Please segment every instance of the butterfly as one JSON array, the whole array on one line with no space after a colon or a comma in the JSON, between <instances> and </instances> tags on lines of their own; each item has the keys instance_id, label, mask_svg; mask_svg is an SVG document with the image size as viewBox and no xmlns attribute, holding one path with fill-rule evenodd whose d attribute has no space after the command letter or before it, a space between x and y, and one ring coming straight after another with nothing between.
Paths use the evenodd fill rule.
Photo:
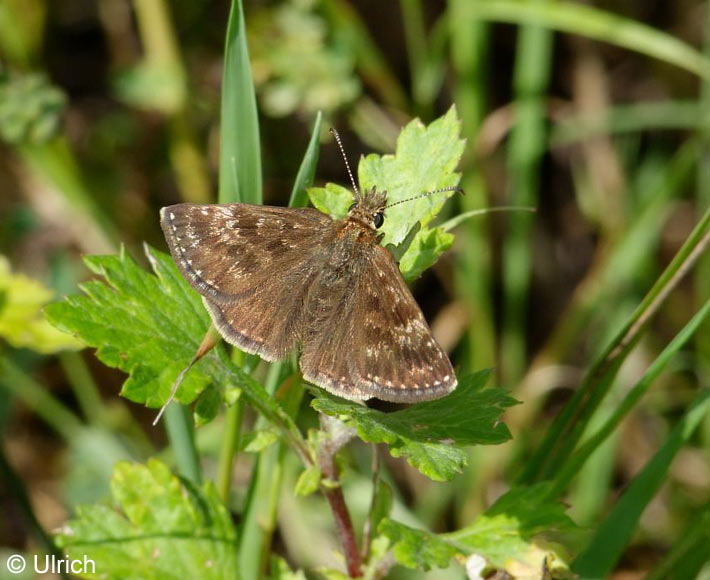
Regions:
<instances>
[{"instance_id":1,"label":"butterfly","mask_svg":"<svg viewBox=\"0 0 710 580\"><path fill-rule=\"evenodd\" d=\"M408 403L440 398L455 389L457 382L450 360L434 338L390 251L380 245L382 237L378 232L386 218L387 194L374 188L360 193L345 159L355 193L347 217L335 220L314 208L285 208L235 203L204 205L182 203L161 209L161 225L173 258L187 282L200 294L217 330L226 341L267 361L283 360L300 347L299 365L305 380L341 397L353 400L377 399ZM431 192L459 190L453 187Z\"/></svg>"}]
</instances>

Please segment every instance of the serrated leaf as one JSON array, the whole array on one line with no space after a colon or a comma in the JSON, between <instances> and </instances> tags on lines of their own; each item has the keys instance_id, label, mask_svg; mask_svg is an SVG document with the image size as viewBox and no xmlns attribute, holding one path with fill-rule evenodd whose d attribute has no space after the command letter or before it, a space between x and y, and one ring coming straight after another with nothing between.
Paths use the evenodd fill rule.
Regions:
<instances>
[{"instance_id":1,"label":"serrated leaf","mask_svg":"<svg viewBox=\"0 0 710 580\"><path fill-rule=\"evenodd\" d=\"M423 272L434 264L440 255L451 247L455 239L453 235L440 228L429 229L425 228L417 234L407 248L400 261L399 268L405 280L411 281L419 277Z\"/></svg>"},{"instance_id":2,"label":"serrated leaf","mask_svg":"<svg viewBox=\"0 0 710 580\"><path fill-rule=\"evenodd\" d=\"M297 496L306 496L311 494L318 490L321 478L321 472L318 466L313 465L305 469L300 475L296 483L294 490L294 494Z\"/></svg>"},{"instance_id":3,"label":"serrated leaf","mask_svg":"<svg viewBox=\"0 0 710 580\"><path fill-rule=\"evenodd\" d=\"M415 569L428 570L433 567L444 568L449 566L452 558L460 552L456 547L441 539L435 534L421 530L416 530L392 520L386 519L380 523L379 532L385 535L393 544L393 552L396 559L402 565Z\"/></svg>"},{"instance_id":4,"label":"serrated leaf","mask_svg":"<svg viewBox=\"0 0 710 580\"><path fill-rule=\"evenodd\" d=\"M376 186L378 190L387 190L389 204L437 189L457 185L460 176L455 169L463 153L465 141L460 138L461 123L457 116L455 107L451 107L445 115L426 126L418 119L411 121L398 136L395 155L382 155L370 154L361 160L358 169L359 183L363 191ZM440 211L446 199L451 196L452 191L418 199L387 209L387 218L381 230L384 234L383 244L398 245L405 239L409 230L419 222L425 225Z\"/></svg>"},{"instance_id":5,"label":"serrated leaf","mask_svg":"<svg viewBox=\"0 0 710 580\"><path fill-rule=\"evenodd\" d=\"M15 348L28 348L44 354L48 354L68 349L80 349L85 346L74 337L59 331L47 322L42 312L43 307L54 298L54 293L39 282L21 274L12 274L8 260L4 256L0 256L0 336Z\"/></svg>"},{"instance_id":6,"label":"serrated leaf","mask_svg":"<svg viewBox=\"0 0 710 580\"><path fill-rule=\"evenodd\" d=\"M177 580L187 578L236 578L238 574L236 558L236 534L230 515L219 499L213 486L208 482L200 489L189 486L173 475L165 465L156 460L151 460L145 465L123 462L116 464L111 485L114 507L98 504L83 506L77 510L78 517L67 524L56 536L56 542L70 558L82 559L86 556L96 563L95 573L77 574L81 577L104 579Z\"/></svg>"},{"instance_id":7,"label":"serrated leaf","mask_svg":"<svg viewBox=\"0 0 710 580\"><path fill-rule=\"evenodd\" d=\"M62 330L76 334L89 345L96 348L98 358L107 365L128 372L129 376L122 389L122 394L131 400L157 408L166 402L174 380L192 359L209 325L209 317L202 304L201 299L186 283L169 255L145 248L154 273L143 270L125 253L115 256L90 256L85 259L88 266L106 281L94 280L82 285L83 295L70 296L67 300L49 305L46 310L50 322ZM233 364L219 345L197 362L186 375L175 397L182 403L190 403L211 383L220 389L223 400L228 403L235 401L235 390L240 389L249 402L268 419L287 429L295 437L298 431L292 419L264 389L261 385ZM201 413L203 418L209 417L213 410L211 401Z\"/></svg>"},{"instance_id":8,"label":"serrated leaf","mask_svg":"<svg viewBox=\"0 0 710 580\"><path fill-rule=\"evenodd\" d=\"M403 565L427 570L433 567L447 567L451 558L458 556L466 557L476 554L483 556L491 565L503 570L517 578L541 578L543 567L547 567L551 578L569 578L568 557L564 548L550 540L556 533L574 531L575 525L565 512L565 506L549 497L550 483L544 483L533 486L514 488L501 497L469 526L453 533L437 534L413 529L392 520L382 520L379 530L393 542L395 558Z\"/></svg>"},{"instance_id":9,"label":"serrated leaf","mask_svg":"<svg viewBox=\"0 0 710 580\"><path fill-rule=\"evenodd\" d=\"M358 167L359 185L362 192L375 187L388 192L388 203L392 204L428 191L457 185L461 175L454 171L463 152L465 142L460 137L461 123L453 106L445 115L426 126L418 119L411 121L399 134L395 155L383 155L371 154L361 159ZM384 234L382 244L391 246L394 256L401 256L400 269L406 280L412 280L433 264L453 243L454 236L439 228L430 229L426 226L436 215L452 192L443 192L397 205L386 210L386 219L380 231ZM336 219L345 217L353 199L351 191L339 185L327 183L325 188L312 188L308 190L309 197L316 208ZM415 235L407 237L415 226L420 229Z\"/></svg>"},{"instance_id":10,"label":"serrated leaf","mask_svg":"<svg viewBox=\"0 0 710 580\"><path fill-rule=\"evenodd\" d=\"M367 442L386 443L394 457L404 456L411 465L430 478L437 481L451 480L466 465L466 456L460 446L479 444L499 444L511 438L508 428L498 420L506 408L517 403L505 391L495 388L483 388L491 371L482 371L459 380L460 384L454 392L443 398L413 405L403 410L390 413L384 413L331 395L319 389L313 391L316 397L312 402L312 406L319 411L338 418L348 425L356 428L360 438Z\"/></svg>"}]
</instances>

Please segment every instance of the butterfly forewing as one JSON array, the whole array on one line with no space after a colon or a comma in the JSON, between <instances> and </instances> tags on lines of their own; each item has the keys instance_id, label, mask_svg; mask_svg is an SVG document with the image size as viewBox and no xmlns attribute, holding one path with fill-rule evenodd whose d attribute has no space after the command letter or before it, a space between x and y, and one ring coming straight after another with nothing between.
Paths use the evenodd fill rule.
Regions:
<instances>
[{"instance_id":1,"label":"butterfly forewing","mask_svg":"<svg viewBox=\"0 0 710 580\"><path fill-rule=\"evenodd\" d=\"M268 360L282 359L295 349L303 323L305 294L308 290L308 282L318 270L319 255L333 220L313 209L291 209L239 204L211 205L179 204L162 209L161 223L173 257L185 277L194 289L201 294L216 326L225 339L248 352L258 354Z\"/></svg>"}]
</instances>

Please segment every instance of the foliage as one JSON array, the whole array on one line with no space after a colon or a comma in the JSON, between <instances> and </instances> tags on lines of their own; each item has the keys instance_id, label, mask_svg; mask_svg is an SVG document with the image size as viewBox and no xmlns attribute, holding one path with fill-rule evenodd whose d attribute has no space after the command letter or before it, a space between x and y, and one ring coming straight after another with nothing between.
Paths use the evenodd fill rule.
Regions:
<instances>
[{"instance_id":1,"label":"foliage","mask_svg":"<svg viewBox=\"0 0 710 580\"><path fill-rule=\"evenodd\" d=\"M399 134L395 155L383 155L371 154L361 159L357 170L360 189L366 191L374 187L387 193L388 204L394 204L426 192L457 185L461 175L454 171L463 153L464 142L460 137L461 123L453 106L445 115L426 126L418 120L411 121ZM431 228L427 226L441 210L446 199L451 196L452 191L423 197L402 203L386 211L386 218L381 230L384 235L383 245L398 246L407 240L408 244L400 259L400 269L406 280L414 279L434 263L442 253L451 247L454 237L439 227ZM325 188L310 188L309 195L314 206L335 218L342 218L351 204L352 193L343 187L327 183ZM407 239L408 234L416 226L420 228L411 240Z\"/></svg>"},{"instance_id":2,"label":"foliage","mask_svg":"<svg viewBox=\"0 0 710 580\"><path fill-rule=\"evenodd\" d=\"M447 567L455 556L469 557L474 554L482 555L490 565L506 571L513 577L533 578L546 566L552 578L569 577L566 552L562 546L551 541L550 535L573 530L574 524L565 513L565 507L557 501L549 499L549 484L543 484L530 487L513 488L500 498L468 526L460 530L445 534L435 534L413 529L391 520L383 521L379 529L394 543L394 554L398 561L406 566L427 570L433 567Z\"/></svg>"},{"instance_id":3,"label":"foliage","mask_svg":"<svg viewBox=\"0 0 710 580\"><path fill-rule=\"evenodd\" d=\"M47 354L67 349L78 349L84 347L81 342L65 333L58 331L46 321L41 311L44 305L54 299L54 292L35 280L21 274L13 274L10 269L10 264L4 256L0 256L0 336L16 348L29 348L38 352Z\"/></svg>"},{"instance_id":4,"label":"foliage","mask_svg":"<svg viewBox=\"0 0 710 580\"><path fill-rule=\"evenodd\" d=\"M483 388L491 372L481 371L475 375L462 378L456 390L442 399L415 404L401 411L385 413L319 391L312 404L316 410L339 419L356 428L359 435L364 441L387 444L392 455L405 457L410 464L425 475L436 481L452 480L466 466L466 454L461 448L466 445L499 444L511 438L507 427L499 421L504 409L517 403L501 389Z\"/></svg>"},{"instance_id":5,"label":"foliage","mask_svg":"<svg viewBox=\"0 0 710 580\"><path fill-rule=\"evenodd\" d=\"M80 507L77 511L77 518L67 523L57 536L58 545L64 549L70 558L82 560L86 557L97 563L95 573L82 575L88 578L129 579L143 580L193 577L206 578L236 577L236 532L228 512L209 481L200 490L180 481L165 465L152 458L144 465L123 462L116 465L111 484L112 505L98 504Z\"/></svg>"}]
</instances>

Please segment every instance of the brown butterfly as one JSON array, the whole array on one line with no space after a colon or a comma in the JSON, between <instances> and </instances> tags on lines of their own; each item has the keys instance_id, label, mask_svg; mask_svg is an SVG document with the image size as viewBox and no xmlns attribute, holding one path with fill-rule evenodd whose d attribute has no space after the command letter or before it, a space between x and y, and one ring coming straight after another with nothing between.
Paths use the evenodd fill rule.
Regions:
<instances>
[{"instance_id":1,"label":"brown butterfly","mask_svg":"<svg viewBox=\"0 0 710 580\"><path fill-rule=\"evenodd\" d=\"M458 383L450 361L432 335L391 254L379 244L382 236L376 232L384 224L387 194L373 189L361 194L345 161L354 189L354 200L345 219L335 220L312 208L296 209L243 204L201 205L182 203L161 209L161 224L172 255L185 279L202 297L216 327L227 342L269 361L282 360L301 345L300 366L305 379L339 396L352 400L379 399L396 402L415 402L438 398L452 391ZM460 189L447 188L430 193Z\"/></svg>"}]
</instances>

